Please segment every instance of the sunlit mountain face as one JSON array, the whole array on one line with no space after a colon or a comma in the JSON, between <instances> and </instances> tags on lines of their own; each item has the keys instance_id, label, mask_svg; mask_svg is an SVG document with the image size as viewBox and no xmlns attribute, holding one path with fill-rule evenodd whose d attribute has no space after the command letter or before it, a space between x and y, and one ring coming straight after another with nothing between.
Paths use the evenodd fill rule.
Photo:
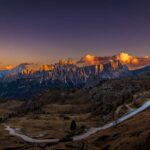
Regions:
<instances>
[{"instance_id":1,"label":"sunlit mountain face","mask_svg":"<svg viewBox=\"0 0 150 150\"><path fill-rule=\"evenodd\" d=\"M133 56L128 54L128 53L123 52L113 56L109 56L101 57L88 54L82 57L80 61L77 63L81 63L85 65L91 65L96 64L94 65L101 64L105 64L105 63L118 61L122 63L123 64L127 65L129 69L135 69L140 68L145 66L150 65L150 56L140 57Z\"/></svg>"},{"instance_id":2,"label":"sunlit mountain face","mask_svg":"<svg viewBox=\"0 0 150 150\"><path fill-rule=\"evenodd\" d=\"M23 63L18 65L14 67L6 66L0 70L0 82L1 86L0 89L0 93L2 93L3 97L7 97L16 98L16 94L18 96L16 89L21 90L19 98L21 99L24 92L26 93L27 97L32 95L40 90L50 88L79 88L86 87L84 88L94 87L102 81L114 79L132 78L136 77L140 77L144 76L145 77L149 76L150 71L150 56L142 57L138 57L127 54L123 52L113 56L109 56L101 57L88 54L84 56L78 61L76 61L71 58L58 60L55 64L43 64L43 65L35 63ZM9 95L9 89L13 92ZM34 89L33 93L28 92L32 90ZM144 67L148 65L149 67ZM10 89L13 87L13 90Z\"/></svg>"},{"instance_id":3,"label":"sunlit mountain face","mask_svg":"<svg viewBox=\"0 0 150 150\"><path fill-rule=\"evenodd\" d=\"M138 64L139 63L138 58L137 58L126 53L122 53L124 52L121 53L116 56L116 59L123 63L128 64Z\"/></svg>"}]
</instances>

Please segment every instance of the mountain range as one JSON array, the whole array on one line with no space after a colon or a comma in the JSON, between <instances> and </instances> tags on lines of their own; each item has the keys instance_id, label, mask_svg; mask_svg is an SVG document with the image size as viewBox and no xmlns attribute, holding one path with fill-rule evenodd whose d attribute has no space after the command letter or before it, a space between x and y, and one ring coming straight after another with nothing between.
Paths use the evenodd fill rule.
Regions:
<instances>
[{"instance_id":1,"label":"mountain range","mask_svg":"<svg viewBox=\"0 0 150 150\"><path fill-rule=\"evenodd\" d=\"M82 57L80 61L76 62L69 58L67 61L61 60L57 63L53 64L40 66L36 64L30 63L23 63L13 68L5 69L0 71L0 97L7 97L14 98L10 96L22 97L22 93L26 97L33 95L39 91L49 88L74 88L79 87L77 88L85 87L87 88L95 86L104 80L114 79L127 78L143 76L150 76L150 71L149 62L150 58L148 57L139 58L131 56L125 53L121 53L117 55L110 57L95 57L91 55L87 55Z\"/></svg>"},{"instance_id":2,"label":"mountain range","mask_svg":"<svg viewBox=\"0 0 150 150\"><path fill-rule=\"evenodd\" d=\"M127 65L130 70L132 70L143 67L149 65L150 65L150 56L138 57L130 55L127 53L122 52L118 54L113 56L103 56L105 57L90 55L89 54L84 56L80 59L79 63L82 63L87 65L96 64L103 64L114 61L119 61L123 64Z\"/></svg>"}]
</instances>

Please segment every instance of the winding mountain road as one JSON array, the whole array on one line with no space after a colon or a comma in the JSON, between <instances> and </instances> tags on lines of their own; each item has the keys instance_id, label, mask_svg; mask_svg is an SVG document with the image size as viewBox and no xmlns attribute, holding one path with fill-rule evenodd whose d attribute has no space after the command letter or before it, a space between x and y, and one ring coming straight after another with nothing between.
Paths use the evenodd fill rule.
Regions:
<instances>
[{"instance_id":1,"label":"winding mountain road","mask_svg":"<svg viewBox=\"0 0 150 150\"><path fill-rule=\"evenodd\" d=\"M140 107L126 114L122 117L117 120L107 124L102 127L92 128L90 128L87 132L80 135L75 136L70 139L73 141L78 141L82 140L99 131L104 130L108 128L112 127L116 125L116 123L118 124L132 117L149 108L150 108L150 100L147 101ZM43 140L31 138L27 136L16 132L16 129L12 128L9 126L5 126L5 130L9 131L9 134L15 136L22 138L25 141L31 143L57 143L61 141L61 139L41 139Z\"/></svg>"}]
</instances>

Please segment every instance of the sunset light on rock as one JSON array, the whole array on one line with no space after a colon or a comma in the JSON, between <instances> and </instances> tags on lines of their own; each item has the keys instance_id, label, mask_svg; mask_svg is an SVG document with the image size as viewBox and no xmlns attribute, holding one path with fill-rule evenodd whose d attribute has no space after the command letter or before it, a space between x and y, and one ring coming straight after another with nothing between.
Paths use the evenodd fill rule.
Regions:
<instances>
[{"instance_id":1,"label":"sunset light on rock","mask_svg":"<svg viewBox=\"0 0 150 150\"><path fill-rule=\"evenodd\" d=\"M89 65L95 64L95 56L93 55L88 54L84 56L81 58L81 62L82 61Z\"/></svg>"},{"instance_id":2,"label":"sunset light on rock","mask_svg":"<svg viewBox=\"0 0 150 150\"><path fill-rule=\"evenodd\" d=\"M123 63L126 63L129 64L127 63L132 64L138 64L138 59L136 57L132 56L127 53L121 52L123 53L121 53L116 56L118 58L115 58Z\"/></svg>"}]
</instances>

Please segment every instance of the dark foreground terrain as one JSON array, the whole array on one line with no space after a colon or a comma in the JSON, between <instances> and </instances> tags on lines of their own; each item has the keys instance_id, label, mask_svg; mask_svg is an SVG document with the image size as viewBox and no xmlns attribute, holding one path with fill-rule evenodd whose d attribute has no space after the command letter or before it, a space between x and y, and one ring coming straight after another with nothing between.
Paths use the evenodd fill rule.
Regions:
<instances>
[{"instance_id":1,"label":"dark foreground terrain","mask_svg":"<svg viewBox=\"0 0 150 150\"><path fill-rule=\"evenodd\" d=\"M114 128L114 127L97 133L90 137L85 140L83 140L79 142L69 142L59 143L54 145L50 144L30 144L23 141L19 138L9 136L7 132L3 130L3 126L0 126L1 135L0 138L0 149L3 150L26 150L24 149L33 150L84 150L134 150L132 149L141 150L148 150L150 149L150 145L149 141L150 137L150 110L147 110L139 115L121 124Z\"/></svg>"},{"instance_id":2,"label":"dark foreground terrain","mask_svg":"<svg viewBox=\"0 0 150 150\"><path fill-rule=\"evenodd\" d=\"M23 101L19 100L0 100L0 150L45 150L66 150L64 149L73 150L134 150L132 149L141 150L149 150L150 146L149 142L150 136L150 110L147 110L128 120L116 126L99 132L91 136L84 140L77 142L62 142L55 144L40 144L28 143L17 137L11 136L9 134L5 129L4 124L19 129L18 133L24 134L30 137L39 139L56 138L63 138L67 136L76 135L86 132L86 130L92 127L97 127L102 126L115 119L115 114L119 107L126 104L133 108L137 108L142 105L142 103L150 98L150 78L141 77L137 79L122 79L108 80L98 84L99 85L86 89L51 89L43 91L29 99ZM72 120L76 120L77 126L75 133L70 132L70 124ZM117 117L119 117L128 112L127 108L122 108ZM42 134L41 138L37 136Z\"/></svg>"}]
</instances>

